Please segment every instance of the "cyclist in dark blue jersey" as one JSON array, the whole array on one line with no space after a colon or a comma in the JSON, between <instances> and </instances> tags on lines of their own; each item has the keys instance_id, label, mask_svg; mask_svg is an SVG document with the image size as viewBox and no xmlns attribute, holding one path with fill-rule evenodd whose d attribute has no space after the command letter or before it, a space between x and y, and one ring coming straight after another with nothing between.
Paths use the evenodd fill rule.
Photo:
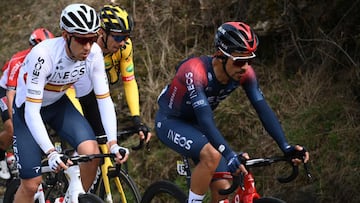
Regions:
<instances>
[{"instance_id":1,"label":"cyclist in dark blue jersey","mask_svg":"<svg viewBox=\"0 0 360 203\"><path fill-rule=\"evenodd\" d=\"M229 184L226 180L211 180L215 171L229 171L233 173L247 172L235 153L226 141L214 122L213 111L223 99L236 89L241 86L255 109L265 129L276 142L281 150L287 155L292 157L296 154L300 155L307 162L310 154L300 145L290 145L287 141L281 126L275 114L268 105L261 91L254 71L250 63L252 59L256 57L255 52L258 45L258 38L252 29L246 24L242 22L227 22L219 27L215 36L216 53L212 56L204 56L187 58L178 65L176 74L172 81L161 93L158 100L159 108L155 121L156 132L159 139L166 145L181 154L192 158L196 164L192 174L189 195L189 201L201 202L210 185L212 193L212 201L217 202L227 197L221 196L216 192L222 188L227 188ZM295 164L300 164L302 160L294 159ZM249 158L245 152L242 158Z\"/></svg>"}]
</instances>

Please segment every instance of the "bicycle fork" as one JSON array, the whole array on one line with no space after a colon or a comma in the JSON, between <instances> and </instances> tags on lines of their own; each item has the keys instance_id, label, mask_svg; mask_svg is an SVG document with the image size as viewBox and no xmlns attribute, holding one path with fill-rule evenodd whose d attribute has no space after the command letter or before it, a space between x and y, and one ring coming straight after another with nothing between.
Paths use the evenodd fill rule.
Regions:
<instances>
[{"instance_id":1,"label":"bicycle fork","mask_svg":"<svg viewBox=\"0 0 360 203\"><path fill-rule=\"evenodd\" d=\"M110 158L104 158L104 162L101 166L102 175L103 183L105 191L105 195L104 200L106 203L113 203L113 200L111 192L109 176L109 169L113 168L113 164ZM115 182L117 189L119 192L121 198L121 202L125 203L127 202L122 186L118 177L119 176L114 176L113 179L114 183ZM100 144L99 146L102 153L105 154L109 153L108 147L104 144Z\"/></svg>"}]
</instances>

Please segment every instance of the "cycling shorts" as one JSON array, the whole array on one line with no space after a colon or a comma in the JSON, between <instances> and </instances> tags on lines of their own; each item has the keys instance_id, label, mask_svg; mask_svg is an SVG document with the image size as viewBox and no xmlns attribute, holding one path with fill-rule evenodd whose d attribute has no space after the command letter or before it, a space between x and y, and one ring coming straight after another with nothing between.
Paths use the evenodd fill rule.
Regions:
<instances>
[{"instance_id":1,"label":"cycling shorts","mask_svg":"<svg viewBox=\"0 0 360 203\"><path fill-rule=\"evenodd\" d=\"M0 103L1 117L4 124L6 120L7 121L10 117L9 118L8 105L8 100L6 94L7 90L2 87L0 87Z\"/></svg>"},{"instance_id":2,"label":"cycling shorts","mask_svg":"<svg viewBox=\"0 0 360 203\"><path fill-rule=\"evenodd\" d=\"M57 132L61 139L67 141L75 150L80 143L89 140L96 140L94 133L89 124L86 120L74 106L66 95L64 96L54 103L48 106L41 108L40 113L44 122ZM41 166L42 154L44 154L27 127L24 117L24 109L25 105L24 104L18 109L15 104L14 107L15 113L13 117L14 127L14 139L13 144L14 150L18 163L21 179L27 179L36 177L41 175ZM40 120L35 122L41 122Z\"/></svg>"},{"instance_id":3,"label":"cycling shorts","mask_svg":"<svg viewBox=\"0 0 360 203\"><path fill-rule=\"evenodd\" d=\"M185 121L176 117L173 117L165 115L159 111L158 111L155 118L155 126L156 134L160 141L164 144L178 153L184 156L191 158L196 165L200 159L200 152L202 149L209 141L206 136L202 133L196 125L190 122ZM219 165L216 170L216 172L224 172L228 171L226 161L223 156Z\"/></svg>"}]
</instances>

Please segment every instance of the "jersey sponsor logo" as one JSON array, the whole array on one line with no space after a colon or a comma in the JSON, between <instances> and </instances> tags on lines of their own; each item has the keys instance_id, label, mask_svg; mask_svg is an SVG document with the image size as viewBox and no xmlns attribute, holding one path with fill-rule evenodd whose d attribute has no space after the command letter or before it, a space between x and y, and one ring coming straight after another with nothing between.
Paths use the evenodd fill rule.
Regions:
<instances>
[{"instance_id":1,"label":"jersey sponsor logo","mask_svg":"<svg viewBox=\"0 0 360 203\"><path fill-rule=\"evenodd\" d=\"M27 91L29 94L36 95L41 95L41 91L39 90L28 89Z\"/></svg>"},{"instance_id":2,"label":"jersey sponsor logo","mask_svg":"<svg viewBox=\"0 0 360 203\"><path fill-rule=\"evenodd\" d=\"M16 74L20 68L22 64L22 62L17 62L10 71L9 77L8 80L12 80L11 81L15 79Z\"/></svg>"},{"instance_id":3,"label":"jersey sponsor logo","mask_svg":"<svg viewBox=\"0 0 360 203\"><path fill-rule=\"evenodd\" d=\"M38 84L39 80L40 71L45 61L43 58L39 57L37 63L35 63L34 68L32 72L32 74L31 83L36 84Z\"/></svg>"},{"instance_id":4,"label":"jersey sponsor logo","mask_svg":"<svg viewBox=\"0 0 360 203\"><path fill-rule=\"evenodd\" d=\"M175 99L175 98L177 91L177 87L174 87L174 89L171 95L168 107L169 107L171 110ZM165 93L165 90L164 91Z\"/></svg>"},{"instance_id":5,"label":"jersey sponsor logo","mask_svg":"<svg viewBox=\"0 0 360 203\"><path fill-rule=\"evenodd\" d=\"M35 173L39 173L39 172L41 168L40 166L35 166L37 167L33 167L33 168L35 172Z\"/></svg>"},{"instance_id":6,"label":"jersey sponsor logo","mask_svg":"<svg viewBox=\"0 0 360 203\"><path fill-rule=\"evenodd\" d=\"M172 142L180 146L181 147L186 149L189 150L191 149L191 146L193 142L193 140L187 140L186 137L184 137L177 133L171 130L169 130L167 135L168 139L172 140Z\"/></svg>"},{"instance_id":7,"label":"jersey sponsor logo","mask_svg":"<svg viewBox=\"0 0 360 203\"><path fill-rule=\"evenodd\" d=\"M81 76L85 74L85 67L81 65L80 66L74 67L74 69L70 71L60 71L63 69L60 65L60 67L56 67L56 71L53 73L51 78L49 79L52 81L74 81L74 79L78 79Z\"/></svg>"},{"instance_id":8,"label":"jersey sponsor logo","mask_svg":"<svg viewBox=\"0 0 360 203\"><path fill-rule=\"evenodd\" d=\"M192 104L193 108L198 108L196 107L203 106L205 104L205 100L203 99L197 101Z\"/></svg>"},{"instance_id":9,"label":"jersey sponsor logo","mask_svg":"<svg viewBox=\"0 0 360 203\"><path fill-rule=\"evenodd\" d=\"M126 66L126 71L129 72L133 72L134 68L134 67L135 66L131 65L127 67Z\"/></svg>"},{"instance_id":10,"label":"jersey sponsor logo","mask_svg":"<svg viewBox=\"0 0 360 203\"><path fill-rule=\"evenodd\" d=\"M190 99L191 99L197 96L197 94L195 88L193 77L193 73L192 72L188 72L186 73L185 74L185 80Z\"/></svg>"}]
</instances>

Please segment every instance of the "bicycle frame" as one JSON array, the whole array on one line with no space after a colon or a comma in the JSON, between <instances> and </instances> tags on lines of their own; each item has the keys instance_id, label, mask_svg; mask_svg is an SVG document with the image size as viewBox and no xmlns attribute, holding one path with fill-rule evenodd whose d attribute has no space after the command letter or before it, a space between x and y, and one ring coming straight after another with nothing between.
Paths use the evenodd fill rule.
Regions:
<instances>
[{"instance_id":1,"label":"bicycle frame","mask_svg":"<svg viewBox=\"0 0 360 203\"><path fill-rule=\"evenodd\" d=\"M242 187L238 187L231 201L231 203L253 203L253 200L258 199L262 196L257 192L255 185L255 180L253 175L250 171L248 174L243 176L243 183ZM228 172L218 172L214 174L214 178L219 179L226 179L230 180L232 179L232 175Z\"/></svg>"},{"instance_id":2,"label":"bicycle frame","mask_svg":"<svg viewBox=\"0 0 360 203\"><path fill-rule=\"evenodd\" d=\"M104 185L105 193L105 201L109 203L113 203L113 200L110 187L110 183L108 175L108 169L111 167L113 167L113 164L110 158L108 157L107 157L103 159L103 163L101 166L101 173ZM114 177L114 179L117 189L119 192L121 200L121 202L126 203L127 201L119 178L118 177ZM110 153L106 144L99 144L99 147L102 154L105 154Z\"/></svg>"}]
</instances>

